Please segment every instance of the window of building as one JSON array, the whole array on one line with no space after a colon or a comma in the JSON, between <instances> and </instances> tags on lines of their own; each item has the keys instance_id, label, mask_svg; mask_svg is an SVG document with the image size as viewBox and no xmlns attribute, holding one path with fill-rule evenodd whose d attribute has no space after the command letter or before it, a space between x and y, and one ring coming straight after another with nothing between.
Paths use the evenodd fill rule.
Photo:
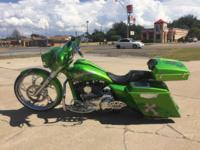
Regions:
<instances>
[{"instance_id":1,"label":"window of building","mask_svg":"<svg viewBox=\"0 0 200 150\"><path fill-rule=\"evenodd\" d=\"M156 32L160 32L160 25L158 24L155 26Z\"/></svg>"},{"instance_id":2,"label":"window of building","mask_svg":"<svg viewBox=\"0 0 200 150\"><path fill-rule=\"evenodd\" d=\"M143 33L143 39L146 40L147 38L147 37L146 33Z\"/></svg>"}]
</instances>

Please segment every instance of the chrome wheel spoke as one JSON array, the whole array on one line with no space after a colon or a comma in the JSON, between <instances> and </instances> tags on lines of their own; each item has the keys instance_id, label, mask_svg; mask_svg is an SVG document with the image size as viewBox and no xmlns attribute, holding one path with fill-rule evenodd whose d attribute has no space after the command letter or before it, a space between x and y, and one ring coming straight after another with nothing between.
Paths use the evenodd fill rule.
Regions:
<instances>
[{"instance_id":1,"label":"chrome wheel spoke","mask_svg":"<svg viewBox=\"0 0 200 150\"><path fill-rule=\"evenodd\" d=\"M20 88L21 90L26 92L26 88L24 84L22 83L20 86Z\"/></svg>"},{"instance_id":2,"label":"chrome wheel spoke","mask_svg":"<svg viewBox=\"0 0 200 150\"><path fill-rule=\"evenodd\" d=\"M49 88L54 90L56 88L51 84L48 85Z\"/></svg>"},{"instance_id":3,"label":"chrome wheel spoke","mask_svg":"<svg viewBox=\"0 0 200 150\"><path fill-rule=\"evenodd\" d=\"M34 74L32 76L32 84L35 85L38 78L40 78L40 77Z\"/></svg>"},{"instance_id":4,"label":"chrome wheel spoke","mask_svg":"<svg viewBox=\"0 0 200 150\"><path fill-rule=\"evenodd\" d=\"M19 79L17 84L16 85L17 93L20 101L26 106L34 110L47 110L54 106L56 101L58 100L59 93L57 92L57 88L54 82L50 83L48 86L41 90L39 94L36 97L35 93L41 86L43 84L47 77L36 73L35 72L33 73L30 72L29 74L24 74L24 76L21 76L21 79Z\"/></svg>"},{"instance_id":5,"label":"chrome wheel spoke","mask_svg":"<svg viewBox=\"0 0 200 150\"><path fill-rule=\"evenodd\" d=\"M49 95L47 97L48 104L52 104L53 102L53 101Z\"/></svg>"}]
</instances>

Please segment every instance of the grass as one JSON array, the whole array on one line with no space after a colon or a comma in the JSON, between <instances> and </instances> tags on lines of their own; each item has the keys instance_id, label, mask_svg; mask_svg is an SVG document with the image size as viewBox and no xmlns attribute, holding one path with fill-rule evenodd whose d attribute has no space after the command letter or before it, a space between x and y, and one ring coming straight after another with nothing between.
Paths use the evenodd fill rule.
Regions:
<instances>
[{"instance_id":1,"label":"grass","mask_svg":"<svg viewBox=\"0 0 200 150\"><path fill-rule=\"evenodd\" d=\"M155 57L156 56L168 58L172 59L176 59L184 61L199 60L200 60L200 48L179 48L175 49L161 50L160 50L156 52L156 51L151 54L150 53L151 57Z\"/></svg>"}]
</instances>

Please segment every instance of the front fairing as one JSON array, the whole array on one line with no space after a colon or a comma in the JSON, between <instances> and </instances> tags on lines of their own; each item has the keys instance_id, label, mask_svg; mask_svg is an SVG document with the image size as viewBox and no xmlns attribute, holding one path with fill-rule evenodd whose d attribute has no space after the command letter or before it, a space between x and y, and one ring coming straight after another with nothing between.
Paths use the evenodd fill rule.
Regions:
<instances>
[{"instance_id":1,"label":"front fairing","mask_svg":"<svg viewBox=\"0 0 200 150\"><path fill-rule=\"evenodd\" d=\"M41 56L44 67L49 68L52 70L55 70L60 67L65 66L67 67L68 66L72 63L73 59L73 55L74 51L73 50L73 42L69 41L71 42L66 43L64 46L60 47L54 47L50 49L50 50L43 54Z\"/></svg>"}]
</instances>

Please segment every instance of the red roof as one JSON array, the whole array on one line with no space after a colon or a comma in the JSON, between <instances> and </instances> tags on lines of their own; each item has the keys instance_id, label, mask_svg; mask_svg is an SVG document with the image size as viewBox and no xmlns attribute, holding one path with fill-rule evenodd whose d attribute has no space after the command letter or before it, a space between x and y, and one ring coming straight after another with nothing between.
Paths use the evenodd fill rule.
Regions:
<instances>
[{"instance_id":1,"label":"red roof","mask_svg":"<svg viewBox=\"0 0 200 150\"><path fill-rule=\"evenodd\" d=\"M160 19L153 24L163 24L168 22L163 21L165 20Z\"/></svg>"}]
</instances>

